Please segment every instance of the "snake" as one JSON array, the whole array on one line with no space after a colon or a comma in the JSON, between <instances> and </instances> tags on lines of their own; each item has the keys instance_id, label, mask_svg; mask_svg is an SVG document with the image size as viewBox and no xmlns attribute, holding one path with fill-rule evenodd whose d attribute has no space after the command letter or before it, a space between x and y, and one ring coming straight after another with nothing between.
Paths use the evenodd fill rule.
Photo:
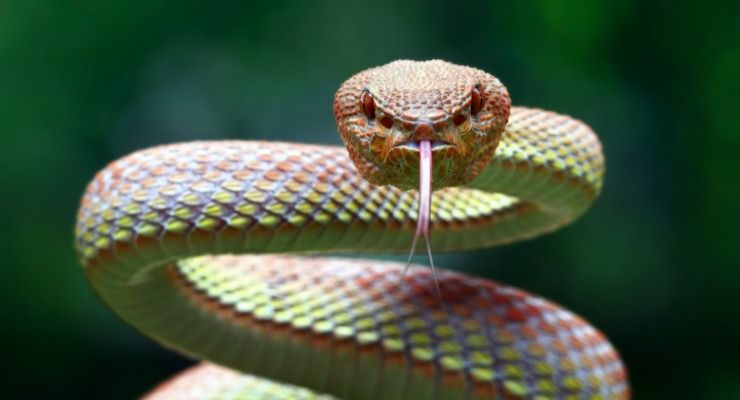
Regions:
<instances>
[{"instance_id":1,"label":"snake","mask_svg":"<svg viewBox=\"0 0 740 400\"><path fill-rule=\"evenodd\" d=\"M345 81L334 96L334 114L344 147L270 141L200 141L162 145L128 154L99 171L83 194L75 228L75 246L93 291L123 321L165 347L203 362L163 382L144 396L153 399L629 399L630 388L624 363L605 335L580 316L559 305L518 288L455 271L349 256L348 254L403 254L422 236L430 253L467 250L510 243L551 232L575 220L589 208L601 191L605 165L601 142L589 126L575 118L540 109L512 106L508 90L496 77L479 69L438 60L420 61L399 60L357 73Z\"/></svg>"}]
</instances>

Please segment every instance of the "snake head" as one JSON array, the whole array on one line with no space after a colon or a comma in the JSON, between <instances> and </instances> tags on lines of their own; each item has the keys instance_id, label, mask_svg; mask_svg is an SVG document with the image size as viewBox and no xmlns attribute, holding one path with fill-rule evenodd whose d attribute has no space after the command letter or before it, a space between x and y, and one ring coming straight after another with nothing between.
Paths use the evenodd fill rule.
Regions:
<instances>
[{"instance_id":1,"label":"snake head","mask_svg":"<svg viewBox=\"0 0 740 400\"><path fill-rule=\"evenodd\" d=\"M334 112L340 134L356 167L366 180L376 185L392 185L405 190L417 187L419 183L420 145L422 141L430 142L433 164L432 189L463 185L473 180L490 161L508 120L511 102L507 90L497 78L483 71L438 60L420 61L399 60L382 66L366 70L351 77L341 85L335 97Z\"/></svg>"}]
</instances>

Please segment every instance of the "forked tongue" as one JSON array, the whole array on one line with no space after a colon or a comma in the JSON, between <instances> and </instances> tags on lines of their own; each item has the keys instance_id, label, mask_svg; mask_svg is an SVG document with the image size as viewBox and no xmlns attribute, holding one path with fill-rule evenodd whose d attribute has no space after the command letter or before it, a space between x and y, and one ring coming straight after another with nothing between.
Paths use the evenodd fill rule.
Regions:
<instances>
[{"instance_id":1,"label":"forked tongue","mask_svg":"<svg viewBox=\"0 0 740 400\"><path fill-rule=\"evenodd\" d=\"M419 172L418 214L416 229L407 263L402 275L402 280L409 268L411 260L414 254L420 235L424 238L437 294L441 300L441 293L437 274L433 260L430 243L429 234L429 226L431 202L432 166L432 159L431 142L428 140L423 140L419 142L420 161Z\"/></svg>"}]
</instances>

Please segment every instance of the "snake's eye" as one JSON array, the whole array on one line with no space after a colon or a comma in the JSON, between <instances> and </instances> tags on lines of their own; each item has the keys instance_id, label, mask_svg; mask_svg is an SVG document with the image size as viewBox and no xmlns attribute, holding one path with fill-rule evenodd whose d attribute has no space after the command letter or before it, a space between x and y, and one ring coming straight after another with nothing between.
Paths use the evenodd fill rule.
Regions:
<instances>
[{"instance_id":1,"label":"snake's eye","mask_svg":"<svg viewBox=\"0 0 740 400\"><path fill-rule=\"evenodd\" d=\"M363 91L360 97L360 108L363 113L367 118L371 119L375 119L375 107L374 100L371 94L367 91Z\"/></svg>"},{"instance_id":2,"label":"snake's eye","mask_svg":"<svg viewBox=\"0 0 740 400\"><path fill-rule=\"evenodd\" d=\"M477 86L473 88L471 95L471 100L470 109L471 115L476 115L481 109L483 105L483 99L479 90Z\"/></svg>"}]
</instances>

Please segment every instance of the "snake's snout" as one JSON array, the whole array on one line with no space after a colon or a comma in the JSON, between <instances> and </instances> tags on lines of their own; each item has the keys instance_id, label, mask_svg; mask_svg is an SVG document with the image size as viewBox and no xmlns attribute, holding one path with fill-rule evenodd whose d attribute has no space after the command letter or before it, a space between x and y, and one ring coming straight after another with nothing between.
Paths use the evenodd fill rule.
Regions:
<instances>
[{"instance_id":1,"label":"snake's snout","mask_svg":"<svg viewBox=\"0 0 740 400\"><path fill-rule=\"evenodd\" d=\"M447 147L454 147L455 143L449 135L445 135L444 132L438 132L431 123L426 122L422 122L408 128L408 139L401 139L392 146L395 148L401 148L417 152L420 150L420 143L423 141L428 141L432 151L441 149Z\"/></svg>"},{"instance_id":2,"label":"snake's snout","mask_svg":"<svg viewBox=\"0 0 740 400\"><path fill-rule=\"evenodd\" d=\"M413 139L418 141L425 140L433 140L435 135L435 130L433 126L429 123L424 122L416 125L413 129Z\"/></svg>"}]
</instances>

